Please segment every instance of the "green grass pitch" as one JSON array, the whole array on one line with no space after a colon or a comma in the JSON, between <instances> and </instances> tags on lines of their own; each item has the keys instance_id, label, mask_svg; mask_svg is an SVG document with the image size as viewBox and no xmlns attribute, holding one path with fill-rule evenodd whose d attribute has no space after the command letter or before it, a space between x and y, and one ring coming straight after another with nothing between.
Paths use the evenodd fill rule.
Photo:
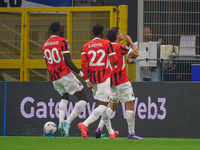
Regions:
<instances>
[{"instance_id":1,"label":"green grass pitch","mask_svg":"<svg viewBox=\"0 0 200 150\"><path fill-rule=\"evenodd\" d=\"M136 140L128 139L125 137L117 137L114 139L110 139L106 138L102 139L96 139L93 137L89 137L88 139L84 139L81 137L71 137L67 138L59 137L42 137L20 136L0 136L0 149L3 150L200 150L200 139L188 139L166 138L144 138L144 140Z\"/></svg>"}]
</instances>

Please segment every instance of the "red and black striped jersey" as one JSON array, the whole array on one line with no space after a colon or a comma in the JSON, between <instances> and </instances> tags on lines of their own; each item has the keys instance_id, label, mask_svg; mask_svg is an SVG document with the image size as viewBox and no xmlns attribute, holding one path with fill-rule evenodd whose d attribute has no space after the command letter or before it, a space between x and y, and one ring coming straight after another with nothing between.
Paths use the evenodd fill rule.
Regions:
<instances>
[{"instance_id":1,"label":"red and black striped jersey","mask_svg":"<svg viewBox=\"0 0 200 150\"><path fill-rule=\"evenodd\" d=\"M44 57L46 60L47 67L50 74L51 80L54 81L59 79L63 76L61 75L67 74L71 72L73 72L68 68L70 67L66 66L63 54L65 53L69 53L69 45L67 40L59 36L53 35L48 39L47 39L43 46L43 51Z\"/></svg>"},{"instance_id":2,"label":"red and black striped jersey","mask_svg":"<svg viewBox=\"0 0 200 150\"><path fill-rule=\"evenodd\" d=\"M122 44L112 43L114 49L116 53L118 60L118 64L112 68L114 68L114 73L112 73L111 78L111 86L116 86L129 81L127 74L125 62L125 54L129 53L130 50L129 47Z\"/></svg>"},{"instance_id":3,"label":"red and black striped jersey","mask_svg":"<svg viewBox=\"0 0 200 150\"><path fill-rule=\"evenodd\" d=\"M111 76L111 70L112 68L110 64L110 60L112 60L112 55L116 55L111 43L107 40L99 38L94 38L94 39L87 43L82 47L81 54L81 63L84 64L84 65L82 65L82 70L84 74L85 79L89 79L92 83L96 84L105 82L106 79ZM87 64L87 70L83 69L83 66L86 64ZM118 61L116 56L116 60L113 59L113 61Z\"/></svg>"}]
</instances>

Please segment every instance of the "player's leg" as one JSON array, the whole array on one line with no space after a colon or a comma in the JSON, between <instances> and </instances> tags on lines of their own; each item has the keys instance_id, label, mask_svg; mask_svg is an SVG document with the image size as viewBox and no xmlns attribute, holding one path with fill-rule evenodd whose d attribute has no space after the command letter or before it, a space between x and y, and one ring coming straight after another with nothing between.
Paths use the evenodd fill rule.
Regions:
<instances>
[{"instance_id":1,"label":"player's leg","mask_svg":"<svg viewBox=\"0 0 200 150\"><path fill-rule=\"evenodd\" d=\"M84 90L84 87L82 90L75 93L74 94L79 100L74 107L73 111L71 112L66 121L68 122L66 123L70 125L73 120L79 115L87 104L88 100Z\"/></svg>"},{"instance_id":2,"label":"player's leg","mask_svg":"<svg viewBox=\"0 0 200 150\"><path fill-rule=\"evenodd\" d=\"M110 91L110 78L108 78L104 83L96 84L95 85L93 89L92 88L94 99L99 100L99 105L90 115L83 123L79 123L78 126L82 133L82 136L85 138L87 138L87 131L85 130L89 125L95 121L102 115L103 119L108 121L106 122L104 122L106 126L108 129L109 134L114 134L115 132L110 127L111 125L110 120L107 114L107 106L109 101Z\"/></svg>"},{"instance_id":3,"label":"player's leg","mask_svg":"<svg viewBox=\"0 0 200 150\"><path fill-rule=\"evenodd\" d=\"M102 114L107 111L107 107L106 107L108 103L109 102L103 102L99 101L99 106L93 110L93 111L90 115L83 123L86 127L87 127L99 118L101 114Z\"/></svg>"},{"instance_id":4,"label":"player's leg","mask_svg":"<svg viewBox=\"0 0 200 150\"><path fill-rule=\"evenodd\" d=\"M82 89L82 90L75 93L74 94L79 100L74 107L74 108L66 120L64 120L64 129L66 133L66 136L64 137L69 137L69 128L72 126L70 126L72 121L76 118L78 117L78 116L82 111L87 104L88 101L86 95L84 91L84 89Z\"/></svg>"},{"instance_id":5,"label":"player's leg","mask_svg":"<svg viewBox=\"0 0 200 150\"><path fill-rule=\"evenodd\" d=\"M104 112L102 113L102 117L101 122L103 122L105 124L109 134L110 134L110 138L115 138L115 132L112 128L110 119L110 115L112 112L112 110L108 108L107 108L106 112ZM108 79L105 83L107 84L107 88L106 86L104 87L102 87L101 91L100 89L101 92L104 91L104 94L104 95L109 94L106 96L111 97L112 93L111 95L110 80L110 78L108 78ZM100 96L98 95L103 94L103 93L97 93L96 96L97 97L103 101L103 98ZM110 101L110 99L107 100ZM97 136L100 137L100 135ZM118 131L117 132L118 134Z\"/></svg>"},{"instance_id":6,"label":"player's leg","mask_svg":"<svg viewBox=\"0 0 200 150\"><path fill-rule=\"evenodd\" d=\"M125 104L126 110L127 108L126 113L126 118L128 126L128 130L129 134L128 135L128 139L144 139L140 137L135 134L135 124L134 109L134 105L133 101L128 101L130 102L126 102Z\"/></svg>"},{"instance_id":7,"label":"player's leg","mask_svg":"<svg viewBox=\"0 0 200 150\"><path fill-rule=\"evenodd\" d=\"M110 117L113 112L113 110L116 110L118 105L118 94L116 90L118 89L114 86L113 86L111 87L110 88L110 108L107 109L108 118L108 120L106 120L107 118L104 118L102 115L102 119L104 120L102 120L106 126L107 129L110 135L111 140L112 139L115 138L116 135L118 135L118 131L114 131L111 126ZM110 109L111 108L113 109Z\"/></svg>"},{"instance_id":8,"label":"player's leg","mask_svg":"<svg viewBox=\"0 0 200 150\"><path fill-rule=\"evenodd\" d=\"M135 124L134 109L134 105L133 101L129 101L125 103L126 111L126 118L128 126L128 131L130 135L134 135L135 133Z\"/></svg>"},{"instance_id":9,"label":"player's leg","mask_svg":"<svg viewBox=\"0 0 200 150\"><path fill-rule=\"evenodd\" d=\"M109 83L108 83L109 81L106 82L98 84L94 84L94 88L92 90L94 99L98 100L99 102L99 106L93 110L93 111L90 115L83 123L84 126L88 127L88 126L99 118L101 114L107 110L107 107L106 107L109 101L109 93L110 95ZM106 87L106 91L105 89ZM101 102L102 100L102 104Z\"/></svg>"},{"instance_id":10,"label":"player's leg","mask_svg":"<svg viewBox=\"0 0 200 150\"><path fill-rule=\"evenodd\" d=\"M133 90L130 82L125 82L127 83L124 83L118 86L120 93L119 91L120 95L119 96L120 102L125 103L126 111L126 118L128 126L128 138L131 139L143 139L139 137L140 136L135 135L135 125L134 108L134 101L135 99Z\"/></svg>"},{"instance_id":11,"label":"player's leg","mask_svg":"<svg viewBox=\"0 0 200 150\"><path fill-rule=\"evenodd\" d=\"M58 128L61 133L62 136L65 136L66 134L63 128L63 122L65 118L67 105L68 105L68 93L64 93L62 97L61 95L61 100L59 104L59 124Z\"/></svg>"},{"instance_id":12,"label":"player's leg","mask_svg":"<svg viewBox=\"0 0 200 150\"><path fill-rule=\"evenodd\" d=\"M104 123L105 124L109 134L114 134L114 132L111 126L110 115L109 116L107 112L108 108L106 107L106 112L105 110L102 114L102 118ZM100 101L99 105L101 105L103 102ZM106 106L108 105L104 105ZM107 102L107 104L108 104L108 103Z\"/></svg>"},{"instance_id":13,"label":"player's leg","mask_svg":"<svg viewBox=\"0 0 200 150\"><path fill-rule=\"evenodd\" d=\"M109 117L110 117L113 112L117 109L118 105L118 95L117 88L115 86L111 86L113 87L110 87L110 105L108 109L107 108L107 113ZM95 132L95 135L97 135L99 134L96 134L96 131L103 131L104 122L102 117L101 119L97 129ZM98 137L96 136L96 138L101 138L98 136Z\"/></svg>"},{"instance_id":14,"label":"player's leg","mask_svg":"<svg viewBox=\"0 0 200 150\"><path fill-rule=\"evenodd\" d=\"M110 117L113 112L117 109L118 105L118 97L117 88L115 86L111 86L113 87L110 87L110 106L107 110L108 117L108 121L102 116L104 123L105 124L111 139L114 139L119 133L118 131L114 131L111 126Z\"/></svg>"},{"instance_id":15,"label":"player's leg","mask_svg":"<svg viewBox=\"0 0 200 150\"><path fill-rule=\"evenodd\" d=\"M76 95L79 100L74 107L73 111L70 114L67 118L67 119L63 121L63 127L66 133L65 137L69 137L69 130L71 122L81 113L83 109L86 105L88 101L86 95L84 91L84 88L80 81L77 79L73 73L68 73L70 74L63 75L61 79L61 85L62 83L64 90L65 88L65 92L67 92L71 95Z\"/></svg>"},{"instance_id":16,"label":"player's leg","mask_svg":"<svg viewBox=\"0 0 200 150\"><path fill-rule=\"evenodd\" d=\"M101 138L101 132L103 131L104 123L103 117L101 117L101 119L97 128L95 132L95 137L97 138ZM109 118L110 118L110 117L115 110L116 110L118 106L118 102L114 103L110 102L110 105L108 109L107 107L107 114Z\"/></svg>"},{"instance_id":17,"label":"player's leg","mask_svg":"<svg viewBox=\"0 0 200 150\"><path fill-rule=\"evenodd\" d=\"M61 95L61 100L59 104L59 124L63 123L63 121L65 118L66 110L68 103L68 93L64 93L62 97Z\"/></svg>"},{"instance_id":18,"label":"player's leg","mask_svg":"<svg viewBox=\"0 0 200 150\"><path fill-rule=\"evenodd\" d=\"M109 102L103 102L99 101L99 106L93 110L93 111L90 115L83 123L84 126L87 127L98 119L102 113L107 111L107 107L106 107L108 103Z\"/></svg>"},{"instance_id":19,"label":"player's leg","mask_svg":"<svg viewBox=\"0 0 200 150\"><path fill-rule=\"evenodd\" d=\"M105 113L107 109L106 105L107 107L108 101L107 103L103 103L99 104L99 106L93 110L93 111L90 115L85 121L78 124L78 126L81 131L82 136L86 139L88 138L87 135L87 133L89 125L96 121L104 111Z\"/></svg>"},{"instance_id":20,"label":"player's leg","mask_svg":"<svg viewBox=\"0 0 200 150\"><path fill-rule=\"evenodd\" d=\"M84 122L78 124L78 126L82 133L82 136L87 139L87 136L88 126L97 120L100 116L101 114L104 121L104 125L105 124L109 134L110 134L110 138L113 139L118 135L118 131L114 131L111 126L111 123L107 113L107 107L106 107L108 103L109 102L105 102L99 101L99 105L90 115Z\"/></svg>"},{"instance_id":21,"label":"player's leg","mask_svg":"<svg viewBox=\"0 0 200 150\"><path fill-rule=\"evenodd\" d=\"M68 102L68 92L67 94L62 84L60 83L62 83L61 79L57 80L52 82L55 90L61 95L61 100L59 104L59 123L58 128L61 133L62 136L65 136L66 134L63 128L63 122L65 118L66 110Z\"/></svg>"}]
</instances>

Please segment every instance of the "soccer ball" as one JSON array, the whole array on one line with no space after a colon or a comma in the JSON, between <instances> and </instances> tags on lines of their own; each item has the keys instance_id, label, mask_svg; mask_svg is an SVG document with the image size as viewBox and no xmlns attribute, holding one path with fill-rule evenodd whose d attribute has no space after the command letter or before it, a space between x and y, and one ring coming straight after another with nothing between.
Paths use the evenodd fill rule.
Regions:
<instances>
[{"instance_id":1,"label":"soccer ball","mask_svg":"<svg viewBox=\"0 0 200 150\"><path fill-rule=\"evenodd\" d=\"M44 125L43 130L45 134L49 134L53 135L57 130L57 127L55 123L50 121L48 123L47 121Z\"/></svg>"}]
</instances>

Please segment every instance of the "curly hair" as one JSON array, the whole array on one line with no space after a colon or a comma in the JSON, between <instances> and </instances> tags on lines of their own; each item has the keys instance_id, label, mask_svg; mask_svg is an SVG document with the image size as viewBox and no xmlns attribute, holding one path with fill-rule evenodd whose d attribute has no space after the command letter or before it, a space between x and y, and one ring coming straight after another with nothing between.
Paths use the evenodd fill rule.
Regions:
<instances>
[{"instance_id":1,"label":"curly hair","mask_svg":"<svg viewBox=\"0 0 200 150\"><path fill-rule=\"evenodd\" d=\"M61 26L61 22L53 22L50 26L48 31L49 33L53 33L57 32L60 26Z\"/></svg>"},{"instance_id":2,"label":"curly hair","mask_svg":"<svg viewBox=\"0 0 200 150\"><path fill-rule=\"evenodd\" d=\"M104 28L104 26L102 25L96 25L94 26L93 26L92 30L94 35L96 36L100 35Z\"/></svg>"},{"instance_id":3,"label":"curly hair","mask_svg":"<svg viewBox=\"0 0 200 150\"><path fill-rule=\"evenodd\" d=\"M110 42L114 42L116 39L117 35L119 31L119 27L112 27L112 28L108 30L106 36Z\"/></svg>"}]
</instances>

